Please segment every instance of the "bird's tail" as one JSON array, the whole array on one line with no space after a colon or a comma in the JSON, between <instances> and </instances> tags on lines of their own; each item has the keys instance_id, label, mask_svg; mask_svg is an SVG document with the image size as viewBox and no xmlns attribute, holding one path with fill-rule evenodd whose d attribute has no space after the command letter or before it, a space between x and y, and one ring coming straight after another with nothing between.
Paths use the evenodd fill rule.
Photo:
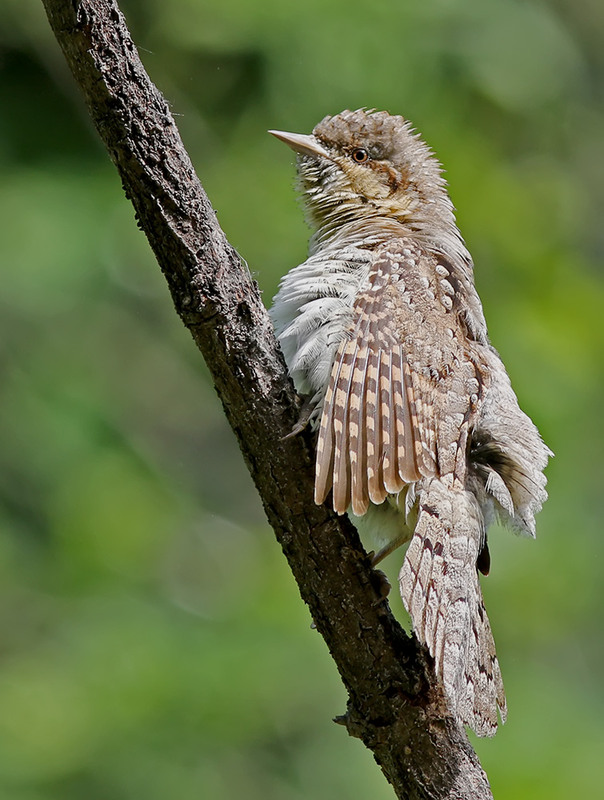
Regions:
<instances>
[{"instance_id":1,"label":"bird's tail","mask_svg":"<svg viewBox=\"0 0 604 800\"><path fill-rule=\"evenodd\" d=\"M417 636L428 648L452 709L459 721L469 726L480 736L491 736L497 731L498 709L503 722L507 713L504 689L493 638L483 601L476 564L485 540L485 527L482 513L474 494L456 485L451 476L450 486L445 478L432 478L420 494L418 521L399 576L401 594Z\"/></svg>"}]
</instances>

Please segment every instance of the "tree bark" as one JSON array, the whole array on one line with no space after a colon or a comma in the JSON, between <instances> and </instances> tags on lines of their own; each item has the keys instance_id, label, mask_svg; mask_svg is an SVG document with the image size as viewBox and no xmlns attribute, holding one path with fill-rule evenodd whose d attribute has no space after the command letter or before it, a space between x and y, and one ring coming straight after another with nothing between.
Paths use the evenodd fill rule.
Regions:
<instances>
[{"instance_id":1,"label":"tree bark","mask_svg":"<svg viewBox=\"0 0 604 800\"><path fill-rule=\"evenodd\" d=\"M146 235L168 283L177 312L192 335L213 376L217 390L276 535L316 625L334 659L349 696L347 714L337 719L369 748L399 798L407 800L485 800L492 797L487 778L464 732L449 715L426 652L400 628L380 594L381 584L350 522L313 503L314 463L310 433L284 440L297 420L298 404L256 284L244 264L224 235L185 150L167 104L145 72L118 5L114 0L42 0L53 30L84 97L97 130L117 168L126 194L134 205L137 222Z\"/></svg>"}]
</instances>

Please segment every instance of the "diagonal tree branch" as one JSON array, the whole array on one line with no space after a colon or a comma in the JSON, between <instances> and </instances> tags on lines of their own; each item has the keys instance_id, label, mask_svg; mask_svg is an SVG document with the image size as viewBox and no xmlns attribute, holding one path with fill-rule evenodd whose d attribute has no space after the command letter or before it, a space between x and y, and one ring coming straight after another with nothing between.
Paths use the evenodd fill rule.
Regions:
<instances>
[{"instance_id":1,"label":"diagonal tree branch","mask_svg":"<svg viewBox=\"0 0 604 800\"><path fill-rule=\"evenodd\" d=\"M369 748L400 799L486 800L492 797L486 776L467 738L447 712L427 657L414 638L408 638L380 598L380 582L348 520L314 504L312 444L307 434L284 440L297 420L296 399L255 282L224 235L185 150L167 104L145 72L116 0L42 0L53 30L84 96L95 126L117 168L126 193L170 287L176 310L190 331L213 376L216 388L263 502L268 517L318 629L325 640L349 694L348 713L339 720Z\"/></svg>"}]
</instances>

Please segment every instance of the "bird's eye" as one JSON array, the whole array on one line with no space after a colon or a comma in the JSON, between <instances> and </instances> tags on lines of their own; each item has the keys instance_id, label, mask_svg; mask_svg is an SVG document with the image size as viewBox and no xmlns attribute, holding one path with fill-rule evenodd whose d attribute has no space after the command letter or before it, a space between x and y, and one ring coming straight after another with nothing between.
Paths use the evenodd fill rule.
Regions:
<instances>
[{"instance_id":1,"label":"bird's eye","mask_svg":"<svg viewBox=\"0 0 604 800\"><path fill-rule=\"evenodd\" d=\"M357 148L352 151L351 155L354 161L360 164L365 163L370 159L369 154L367 150L363 148Z\"/></svg>"}]
</instances>

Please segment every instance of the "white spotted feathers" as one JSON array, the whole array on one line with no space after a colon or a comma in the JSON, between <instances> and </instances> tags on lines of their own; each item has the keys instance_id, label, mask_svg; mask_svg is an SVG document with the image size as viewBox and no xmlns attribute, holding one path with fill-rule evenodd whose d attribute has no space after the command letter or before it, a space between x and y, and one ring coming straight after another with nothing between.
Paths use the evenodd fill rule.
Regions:
<instances>
[{"instance_id":1,"label":"white spotted feathers","mask_svg":"<svg viewBox=\"0 0 604 800\"><path fill-rule=\"evenodd\" d=\"M333 487L333 508L341 514L350 507L358 517L366 512L370 501L380 505L389 494L398 494L405 485L436 473L437 457L436 447L437 437L434 396L440 389L440 370L452 356L450 352L435 352L431 369L427 371L417 356L417 340L413 341L414 328L435 322L437 317L445 315L452 309L442 300L449 297L432 277L436 259L427 257L413 241L402 238L376 250L365 287L355 298L350 336L342 340L336 353L324 402L317 448L316 502L322 503ZM444 343L445 351L451 350L452 339Z\"/></svg>"}]
</instances>

